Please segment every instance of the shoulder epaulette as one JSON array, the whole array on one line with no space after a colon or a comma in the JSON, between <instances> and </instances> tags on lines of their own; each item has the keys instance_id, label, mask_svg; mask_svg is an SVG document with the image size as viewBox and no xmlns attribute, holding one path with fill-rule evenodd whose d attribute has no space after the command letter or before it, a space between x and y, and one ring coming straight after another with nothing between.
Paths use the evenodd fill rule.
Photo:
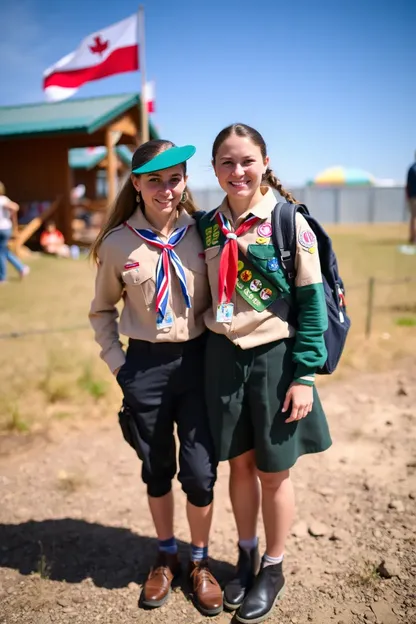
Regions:
<instances>
[{"instance_id":1,"label":"shoulder epaulette","mask_svg":"<svg viewBox=\"0 0 416 624\"><path fill-rule=\"evenodd\" d=\"M124 229L124 224L121 224L117 226L108 231L103 238L103 241L107 239L111 234L117 231Z\"/></svg>"}]
</instances>

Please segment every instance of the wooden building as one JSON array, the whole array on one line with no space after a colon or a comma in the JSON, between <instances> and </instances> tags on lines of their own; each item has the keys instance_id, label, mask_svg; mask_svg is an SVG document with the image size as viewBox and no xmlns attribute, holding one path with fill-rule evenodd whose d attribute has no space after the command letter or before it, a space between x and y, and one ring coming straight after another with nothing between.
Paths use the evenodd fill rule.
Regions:
<instances>
[{"instance_id":1,"label":"wooden building","mask_svg":"<svg viewBox=\"0 0 416 624\"><path fill-rule=\"evenodd\" d=\"M76 148L69 150L69 164L74 188L82 184L85 188L85 196L90 200L100 200L108 198L108 188L107 171L108 165L107 148L103 146L98 147ZM116 175L117 185L119 186L130 172L131 168L132 148L125 145L118 145L114 148L116 159Z\"/></svg>"},{"instance_id":2,"label":"wooden building","mask_svg":"<svg viewBox=\"0 0 416 624\"><path fill-rule=\"evenodd\" d=\"M69 154L71 149L105 146L106 150L105 166L109 202L115 198L117 185L117 164L116 147L127 146L133 151L141 142L140 121L140 95L129 94L67 100L62 102L0 107L0 179L5 185L8 196L19 203L37 202L47 208L37 217L40 224L51 213L68 242L72 242L72 207L69 194L75 183L74 171L70 166ZM159 138L153 126L149 122L149 138ZM35 221L30 229L36 231Z\"/></svg>"}]
</instances>

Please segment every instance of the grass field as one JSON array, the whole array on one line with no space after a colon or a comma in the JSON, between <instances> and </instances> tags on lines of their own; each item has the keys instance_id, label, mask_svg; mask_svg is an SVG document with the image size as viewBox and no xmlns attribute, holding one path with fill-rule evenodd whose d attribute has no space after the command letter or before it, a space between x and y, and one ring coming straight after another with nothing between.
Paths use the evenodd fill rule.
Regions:
<instances>
[{"instance_id":1,"label":"grass field","mask_svg":"<svg viewBox=\"0 0 416 624\"><path fill-rule=\"evenodd\" d=\"M0 364L1 368L0 431L35 431L53 421L71 418L103 417L115 413L121 398L120 390L105 365L98 357L99 348L93 340L87 317L89 306L93 294L94 268L85 260L73 261L34 255L28 260L33 272L24 282L18 282L10 268L10 283L0 288ZM401 225L378 225L329 228L339 260L341 274L346 282L348 307L353 324L342 363L334 378L350 375L355 371L388 369L399 358L414 354L416 349L416 281L403 283L405 278L416 280L416 255L409 256L398 253L398 245L406 240L406 227ZM369 276L375 278L375 300L371 338L365 338L368 283ZM4 338L9 332L24 333L20 337ZM330 383L332 378L320 379L318 383Z\"/></svg>"}]
</instances>

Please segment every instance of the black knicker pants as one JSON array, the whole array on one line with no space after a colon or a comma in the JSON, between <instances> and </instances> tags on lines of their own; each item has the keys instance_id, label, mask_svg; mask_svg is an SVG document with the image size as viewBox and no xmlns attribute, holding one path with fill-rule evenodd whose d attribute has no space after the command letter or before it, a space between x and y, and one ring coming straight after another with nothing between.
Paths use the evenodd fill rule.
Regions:
<instances>
[{"instance_id":1,"label":"black knicker pants","mask_svg":"<svg viewBox=\"0 0 416 624\"><path fill-rule=\"evenodd\" d=\"M135 450L142 461L142 478L147 487L148 494L153 497L160 497L171 491L171 482L176 473L176 455L174 427L176 421L179 444L179 469L178 479L190 503L201 508L213 501L213 489L216 478L216 461L208 421L204 396L204 357L206 336L203 335L193 340L181 343L154 343L130 339L125 362L116 377L123 392L124 398L119 418L124 437Z\"/></svg>"}]
</instances>

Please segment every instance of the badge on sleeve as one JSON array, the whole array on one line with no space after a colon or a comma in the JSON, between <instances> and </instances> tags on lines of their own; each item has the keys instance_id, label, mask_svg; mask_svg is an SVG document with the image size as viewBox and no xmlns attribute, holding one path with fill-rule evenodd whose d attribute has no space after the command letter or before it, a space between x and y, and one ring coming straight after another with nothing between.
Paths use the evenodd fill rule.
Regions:
<instances>
[{"instance_id":1,"label":"badge on sleeve","mask_svg":"<svg viewBox=\"0 0 416 624\"><path fill-rule=\"evenodd\" d=\"M234 303L222 303L217 306L216 321L222 323L232 323Z\"/></svg>"},{"instance_id":2,"label":"badge on sleeve","mask_svg":"<svg viewBox=\"0 0 416 624\"><path fill-rule=\"evenodd\" d=\"M308 230L303 230L299 233L298 240L299 244L306 250L311 254L315 253L316 249L316 244L317 240L315 235L312 231Z\"/></svg>"},{"instance_id":3,"label":"badge on sleeve","mask_svg":"<svg viewBox=\"0 0 416 624\"><path fill-rule=\"evenodd\" d=\"M158 330L172 327L173 325L173 315L171 310L167 309L163 318L160 312L157 313L156 322L156 326Z\"/></svg>"}]
</instances>

